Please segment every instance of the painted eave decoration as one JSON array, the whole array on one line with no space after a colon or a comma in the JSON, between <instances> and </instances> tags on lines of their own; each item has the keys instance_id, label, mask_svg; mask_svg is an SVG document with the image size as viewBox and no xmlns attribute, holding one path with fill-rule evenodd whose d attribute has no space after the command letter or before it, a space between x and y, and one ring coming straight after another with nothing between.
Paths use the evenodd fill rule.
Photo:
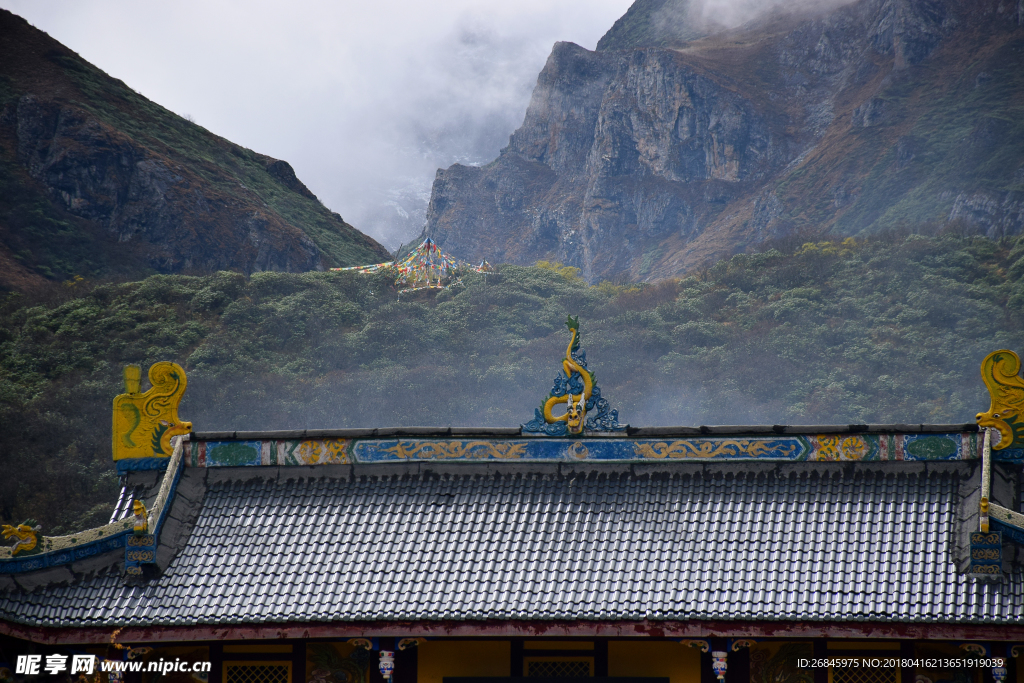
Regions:
<instances>
[{"instance_id":1,"label":"painted eave decoration","mask_svg":"<svg viewBox=\"0 0 1024 683\"><path fill-rule=\"evenodd\" d=\"M471 434L446 433L445 428L415 430L418 434L394 434L403 430L334 430L326 432L194 433L186 444L186 466L194 467L293 466L431 462L446 463L589 463L749 461L808 462L865 462L979 460L980 448L977 429L970 424L937 428L925 427L914 433L829 432L784 434L745 433L758 428L739 428L723 435L683 435L650 437L622 432L613 435L539 438L528 433L503 435L502 430L477 430Z\"/></svg>"}]
</instances>

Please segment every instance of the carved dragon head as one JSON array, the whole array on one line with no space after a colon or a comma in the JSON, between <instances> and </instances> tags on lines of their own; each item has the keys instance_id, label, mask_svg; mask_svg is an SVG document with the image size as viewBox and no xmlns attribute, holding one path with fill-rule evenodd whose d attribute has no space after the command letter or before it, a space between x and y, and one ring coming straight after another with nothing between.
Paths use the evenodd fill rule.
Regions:
<instances>
[{"instance_id":1,"label":"carved dragon head","mask_svg":"<svg viewBox=\"0 0 1024 683\"><path fill-rule=\"evenodd\" d=\"M586 413L585 406L585 396L581 393L579 402L574 402L571 393L567 398L568 407L566 415L567 417L567 428L570 433L575 434L581 433L583 429L583 421Z\"/></svg>"}]
</instances>

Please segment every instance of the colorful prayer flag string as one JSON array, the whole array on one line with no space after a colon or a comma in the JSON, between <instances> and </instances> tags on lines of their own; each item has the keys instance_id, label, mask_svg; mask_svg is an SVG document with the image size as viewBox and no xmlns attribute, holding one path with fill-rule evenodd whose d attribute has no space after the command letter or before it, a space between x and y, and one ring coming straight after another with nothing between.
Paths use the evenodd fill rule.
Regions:
<instances>
[{"instance_id":1,"label":"colorful prayer flag string","mask_svg":"<svg viewBox=\"0 0 1024 683\"><path fill-rule=\"evenodd\" d=\"M462 284L460 273L465 270L470 270L485 273L493 270L489 263L483 261L477 266L459 262L443 252L432 239L428 238L400 262L391 262L341 268L332 268L331 271L349 271L367 274L375 273L384 268L393 268L397 270L396 284L401 292L411 292L426 289L446 289Z\"/></svg>"}]
</instances>

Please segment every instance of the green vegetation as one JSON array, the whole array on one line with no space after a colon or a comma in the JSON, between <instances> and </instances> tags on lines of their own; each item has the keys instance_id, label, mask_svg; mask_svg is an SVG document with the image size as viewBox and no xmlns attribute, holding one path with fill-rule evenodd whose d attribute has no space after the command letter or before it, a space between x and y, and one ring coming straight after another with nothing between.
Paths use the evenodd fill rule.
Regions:
<instances>
[{"instance_id":1,"label":"green vegetation","mask_svg":"<svg viewBox=\"0 0 1024 683\"><path fill-rule=\"evenodd\" d=\"M470 274L460 290L398 296L388 277L340 273L162 276L121 284L73 280L38 294L7 296L0 307L0 456L6 476L0 483L0 520L38 517L50 535L103 522L117 493L109 447L110 400L121 391L121 366L173 360L185 366L190 382L180 414L200 431L405 425L512 426L526 422L558 369L568 336L563 324L566 314L580 315L583 347L620 419L633 425L791 423L968 422L989 404L977 371L982 357L996 348L1024 349L1024 239L994 241L979 237L887 234L868 241L824 241L734 257L687 279L656 284L586 286L573 268L547 263L532 267L499 266L493 275Z\"/></svg>"}]
</instances>

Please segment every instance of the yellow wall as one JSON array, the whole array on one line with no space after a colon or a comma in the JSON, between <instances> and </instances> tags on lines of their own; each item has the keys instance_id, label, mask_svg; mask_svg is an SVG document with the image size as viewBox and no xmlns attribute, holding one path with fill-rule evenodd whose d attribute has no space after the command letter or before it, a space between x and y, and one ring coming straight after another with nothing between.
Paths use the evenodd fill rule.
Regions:
<instances>
[{"instance_id":1,"label":"yellow wall","mask_svg":"<svg viewBox=\"0 0 1024 683\"><path fill-rule=\"evenodd\" d=\"M608 674L612 677L668 677L671 683L700 683L700 650L674 642L610 641L608 645Z\"/></svg>"},{"instance_id":2,"label":"yellow wall","mask_svg":"<svg viewBox=\"0 0 1024 683\"><path fill-rule=\"evenodd\" d=\"M510 675L511 661L511 644L507 641L426 641L418 646L417 662L418 676L418 683L442 683L443 677L506 677Z\"/></svg>"}]
</instances>

